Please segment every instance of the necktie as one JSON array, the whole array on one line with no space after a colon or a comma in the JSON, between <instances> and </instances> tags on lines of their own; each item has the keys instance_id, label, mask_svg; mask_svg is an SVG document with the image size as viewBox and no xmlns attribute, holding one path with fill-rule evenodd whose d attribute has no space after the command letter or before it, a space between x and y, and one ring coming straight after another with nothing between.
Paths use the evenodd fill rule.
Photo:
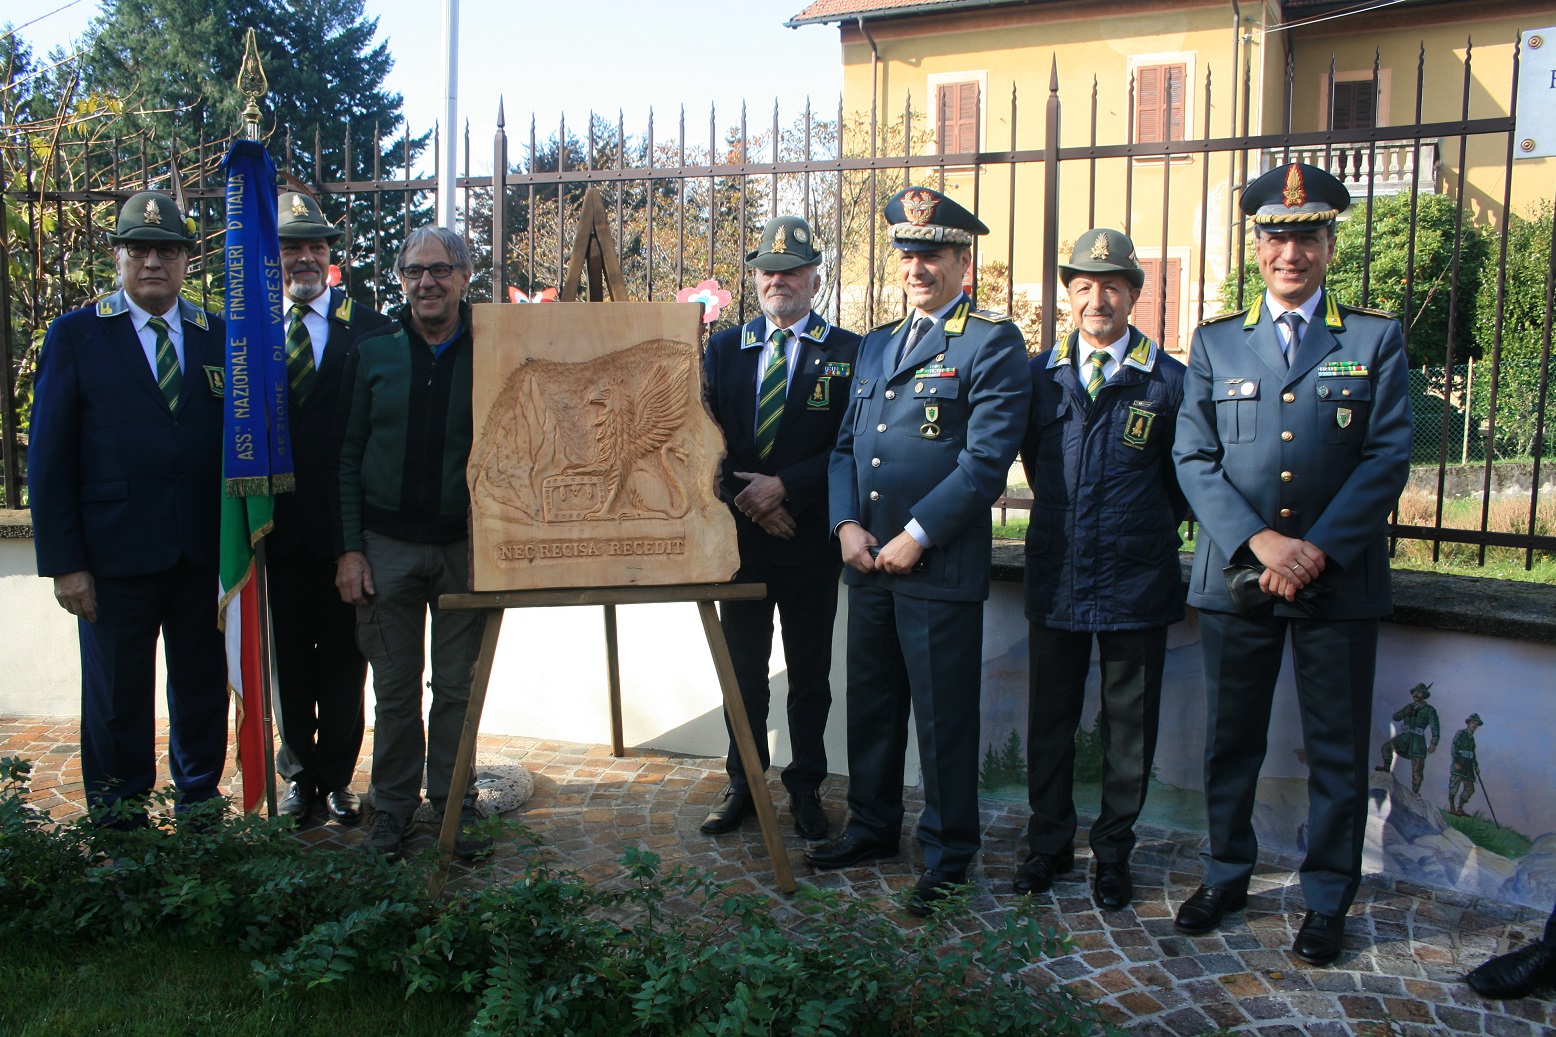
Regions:
<instances>
[{"instance_id":1,"label":"necktie","mask_svg":"<svg viewBox=\"0 0 1556 1037\"><path fill-rule=\"evenodd\" d=\"M177 412L182 384L182 377L175 349L171 339L167 322L161 317L152 317L147 323L155 331L156 351L156 371L158 383L172 411Z\"/></svg>"},{"instance_id":2,"label":"necktie","mask_svg":"<svg viewBox=\"0 0 1556 1037\"><path fill-rule=\"evenodd\" d=\"M1294 311L1288 311L1278 319L1287 329L1288 333L1286 345L1284 351L1288 367L1292 366L1295 362L1304 324L1304 319L1302 315Z\"/></svg>"},{"instance_id":3,"label":"necktie","mask_svg":"<svg viewBox=\"0 0 1556 1037\"><path fill-rule=\"evenodd\" d=\"M784 345L789 335L786 331L779 329L772 335L772 344L760 385L757 413L756 440L760 459L765 460L772 450L784 407L787 384L787 357Z\"/></svg>"},{"instance_id":4,"label":"necktie","mask_svg":"<svg viewBox=\"0 0 1556 1037\"><path fill-rule=\"evenodd\" d=\"M301 403L310 389L316 370L311 339L303 318L306 309L300 305L293 305L289 311L290 321L286 336L287 368L290 396L292 402Z\"/></svg>"},{"instance_id":5,"label":"necktie","mask_svg":"<svg viewBox=\"0 0 1556 1037\"><path fill-rule=\"evenodd\" d=\"M1087 373L1085 383L1087 393L1094 402L1105 382L1103 371L1107 355L1104 350L1093 350L1090 354L1085 365Z\"/></svg>"},{"instance_id":6,"label":"necktie","mask_svg":"<svg viewBox=\"0 0 1556 1037\"><path fill-rule=\"evenodd\" d=\"M908 357L919 343L934 327L934 320L929 317L921 317L915 321L911 327L898 362L900 363Z\"/></svg>"}]
</instances>

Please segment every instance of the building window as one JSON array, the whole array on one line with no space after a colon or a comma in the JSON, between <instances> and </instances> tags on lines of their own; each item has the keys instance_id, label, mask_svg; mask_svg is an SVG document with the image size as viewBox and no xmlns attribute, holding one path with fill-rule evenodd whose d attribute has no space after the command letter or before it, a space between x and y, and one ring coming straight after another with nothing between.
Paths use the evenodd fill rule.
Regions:
<instances>
[{"instance_id":1,"label":"building window","mask_svg":"<svg viewBox=\"0 0 1556 1037\"><path fill-rule=\"evenodd\" d=\"M1333 84L1333 97L1331 129L1341 130L1374 128L1376 124L1377 104L1377 91L1372 79L1363 80L1337 81Z\"/></svg>"},{"instance_id":2,"label":"building window","mask_svg":"<svg viewBox=\"0 0 1556 1037\"><path fill-rule=\"evenodd\" d=\"M977 152L979 148L978 131L980 119L980 83L976 80L938 83L937 90L936 134L941 154L957 154Z\"/></svg>"},{"instance_id":3,"label":"building window","mask_svg":"<svg viewBox=\"0 0 1556 1037\"><path fill-rule=\"evenodd\" d=\"M1139 262L1145 274L1145 285L1131 313L1131 323L1165 349L1176 352L1179 348L1179 299L1181 291L1180 258L1165 259L1165 287L1163 283L1164 261L1159 258L1140 257ZM1166 330L1161 327L1161 294L1165 288L1166 302Z\"/></svg>"},{"instance_id":4,"label":"building window","mask_svg":"<svg viewBox=\"0 0 1556 1037\"><path fill-rule=\"evenodd\" d=\"M1183 140L1185 135L1185 101L1187 69L1184 63L1140 65L1135 68L1135 110L1136 141L1142 143L1160 143Z\"/></svg>"}]
</instances>

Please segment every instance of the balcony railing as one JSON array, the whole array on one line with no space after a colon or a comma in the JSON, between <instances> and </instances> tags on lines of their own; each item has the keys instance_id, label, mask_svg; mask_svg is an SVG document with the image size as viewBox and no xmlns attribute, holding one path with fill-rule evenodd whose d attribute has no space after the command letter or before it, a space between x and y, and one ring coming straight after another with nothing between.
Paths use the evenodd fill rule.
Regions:
<instances>
[{"instance_id":1,"label":"balcony railing","mask_svg":"<svg viewBox=\"0 0 1556 1037\"><path fill-rule=\"evenodd\" d=\"M1362 201L1368 196L1369 180L1374 198L1417 190L1422 193L1438 193L1441 180L1438 138L1412 139L1294 147L1287 149L1267 149L1261 154L1262 170L1266 171L1289 161L1301 162L1327 169L1343 182L1355 200Z\"/></svg>"}]
</instances>

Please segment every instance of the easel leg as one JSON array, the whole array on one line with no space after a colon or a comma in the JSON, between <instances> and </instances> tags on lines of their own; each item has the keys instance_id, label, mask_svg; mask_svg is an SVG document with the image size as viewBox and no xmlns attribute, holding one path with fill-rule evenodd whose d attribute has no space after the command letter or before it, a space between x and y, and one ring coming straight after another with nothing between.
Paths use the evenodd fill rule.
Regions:
<instances>
[{"instance_id":1,"label":"easel leg","mask_svg":"<svg viewBox=\"0 0 1556 1037\"><path fill-rule=\"evenodd\" d=\"M768 853L773 865L779 889L786 893L793 893L796 888L791 867L756 746L715 606L712 601L698 601L698 607L723 694L724 702L755 806Z\"/></svg>"},{"instance_id":2,"label":"easel leg","mask_svg":"<svg viewBox=\"0 0 1556 1037\"><path fill-rule=\"evenodd\" d=\"M468 702L437 844L437 865L429 882L429 890L435 896L440 894L446 881L453 854L453 845L459 830L460 806L473 769L476 743L504 611L500 608L487 610L480 648L473 674Z\"/></svg>"},{"instance_id":3,"label":"easel leg","mask_svg":"<svg viewBox=\"0 0 1556 1037\"><path fill-rule=\"evenodd\" d=\"M604 607L604 623L608 673L609 707L611 723L612 755L618 759L625 756L621 699L621 690L616 612L615 606L607 603Z\"/></svg>"}]
</instances>

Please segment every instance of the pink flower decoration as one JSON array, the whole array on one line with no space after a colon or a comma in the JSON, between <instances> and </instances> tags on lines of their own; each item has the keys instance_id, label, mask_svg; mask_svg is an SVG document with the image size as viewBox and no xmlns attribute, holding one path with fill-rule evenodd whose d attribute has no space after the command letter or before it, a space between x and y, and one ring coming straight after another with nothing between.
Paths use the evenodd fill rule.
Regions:
<instances>
[{"instance_id":1,"label":"pink flower decoration","mask_svg":"<svg viewBox=\"0 0 1556 1037\"><path fill-rule=\"evenodd\" d=\"M543 289L530 297L512 285L508 289L509 301L513 303L544 303L557 301L558 290L554 287Z\"/></svg>"},{"instance_id":2,"label":"pink flower decoration","mask_svg":"<svg viewBox=\"0 0 1556 1037\"><path fill-rule=\"evenodd\" d=\"M716 279L706 279L694 286L681 289L676 296L677 302L700 302L704 308L702 323L712 323L717 317L722 308L730 303L732 296L730 292L720 288Z\"/></svg>"},{"instance_id":3,"label":"pink flower decoration","mask_svg":"<svg viewBox=\"0 0 1556 1037\"><path fill-rule=\"evenodd\" d=\"M331 264L328 269L327 280L328 285L332 287L340 285L342 277L341 270L337 265Z\"/></svg>"}]
</instances>

